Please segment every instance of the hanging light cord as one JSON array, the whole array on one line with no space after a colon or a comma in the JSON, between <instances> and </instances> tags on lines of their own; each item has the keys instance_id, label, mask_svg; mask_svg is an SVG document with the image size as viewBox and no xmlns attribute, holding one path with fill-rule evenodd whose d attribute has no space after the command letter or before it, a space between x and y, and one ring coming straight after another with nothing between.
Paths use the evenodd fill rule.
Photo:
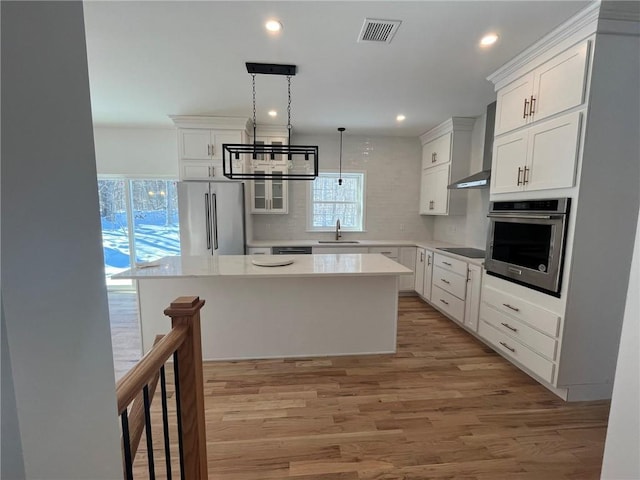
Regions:
<instances>
[{"instance_id":1,"label":"hanging light cord","mask_svg":"<svg viewBox=\"0 0 640 480\"><path fill-rule=\"evenodd\" d=\"M343 133L346 129L343 127L339 127L338 130L340 133L340 143L339 164L339 174L338 185L341 186L342 184L341 172L342 170L342 153L343 137Z\"/></svg>"},{"instance_id":2,"label":"hanging light cord","mask_svg":"<svg viewBox=\"0 0 640 480\"><path fill-rule=\"evenodd\" d=\"M253 106L253 146L254 146L252 158L253 160L257 159L255 151L256 145L256 95L255 80L256 74L252 74L252 84Z\"/></svg>"},{"instance_id":3,"label":"hanging light cord","mask_svg":"<svg viewBox=\"0 0 640 480\"><path fill-rule=\"evenodd\" d=\"M287 74L288 96L288 107L287 105L288 119L287 127L288 131L288 144L291 145L291 132L292 128L291 121L291 76ZM288 157L289 162L293 159L290 153Z\"/></svg>"}]
</instances>

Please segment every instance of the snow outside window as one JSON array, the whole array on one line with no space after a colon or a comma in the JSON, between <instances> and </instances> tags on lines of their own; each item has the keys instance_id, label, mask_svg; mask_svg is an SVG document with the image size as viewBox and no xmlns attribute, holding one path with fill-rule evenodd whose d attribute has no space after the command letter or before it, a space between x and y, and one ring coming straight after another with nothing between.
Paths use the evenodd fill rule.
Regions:
<instances>
[{"instance_id":1,"label":"snow outside window","mask_svg":"<svg viewBox=\"0 0 640 480\"><path fill-rule=\"evenodd\" d=\"M364 231L364 197L365 173L342 173L343 185L338 185L339 174L335 172L323 172L310 184L309 193L308 231L331 231L335 230L337 220L340 220L341 230L348 231Z\"/></svg>"},{"instance_id":2,"label":"snow outside window","mask_svg":"<svg viewBox=\"0 0 640 480\"><path fill-rule=\"evenodd\" d=\"M179 227L176 184L175 180L155 179L98 178L98 185L106 281L108 287L125 287L133 285L130 280L115 280L110 276L132 267L132 264L156 260L164 256L180 254Z\"/></svg>"}]
</instances>

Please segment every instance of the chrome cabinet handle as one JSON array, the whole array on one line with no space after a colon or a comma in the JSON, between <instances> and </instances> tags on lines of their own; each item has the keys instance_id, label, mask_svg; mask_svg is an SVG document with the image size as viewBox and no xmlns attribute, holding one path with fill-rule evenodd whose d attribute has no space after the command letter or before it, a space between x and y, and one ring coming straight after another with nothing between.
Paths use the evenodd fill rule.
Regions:
<instances>
[{"instance_id":1,"label":"chrome cabinet handle","mask_svg":"<svg viewBox=\"0 0 640 480\"><path fill-rule=\"evenodd\" d=\"M211 149L211 156L215 155L215 145L213 144L210 145Z\"/></svg>"},{"instance_id":2,"label":"chrome cabinet handle","mask_svg":"<svg viewBox=\"0 0 640 480\"><path fill-rule=\"evenodd\" d=\"M424 252L421 251L420 254L420 262L424 262Z\"/></svg>"},{"instance_id":3,"label":"chrome cabinet handle","mask_svg":"<svg viewBox=\"0 0 640 480\"><path fill-rule=\"evenodd\" d=\"M524 183L521 180L522 168L520 167L518 167L517 180L517 186L518 186Z\"/></svg>"},{"instance_id":4,"label":"chrome cabinet handle","mask_svg":"<svg viewBox=\"0 0 640 480\"><path fill-rule=\"evenodd\" d=\"M452 266L452 264L448 262L445 261L441 262L445 265L450 266Z\"/></svg>"},{"instance_id":5,"label":"chrome cabinet handle","mask_svg":"<svg viewBox=\"0 0 640 480\"><path fill-rule=\"evenodd\" d=\"M432 154L432 163L435 163L437 158L437 154L438 153L434 152Z\"/></svg>"},{"instance_id":6,"label":"chrome cabinet handle","mask_svg":"<svg viewBox=\"0 0 640 480\"><path fill-rule=\"evenodd\" d=\"M440 299L441 302L447 305L449 305L449 302L446 301L442 299Z\"/></svg>"},{"instance_id":7,"label":"chrome cabinet handle","mask_svg":"<svg viewBox=\"0 0 640 480\"><path fill-rule=\"evenodd\" d=\"M427 266L430 266L431 264L431 257L429 254L427 257Z\"/></svg>"},{"instance_id":8,"label":"chrome cabinet handle","mask_svg":"<svg viewBox=\"0 0 640 480\"><path fill-rule=\"evenodd\" d=\"M513 327L506 323L502 322L501 321L501 325L502 325L510 330L517 333L518 329Z\"/></svg>"},{"instance_id":9,"label":"chrome cabinet handle","mask_svg":"<svg viewBox=\"0 0 640 480\"><path fill-rule=\"evenodd\" d=\"M523 181L522 184L525 185L529 183L529 175L530 169L529 168L525 166L524 169L523 177Z\"/></svg>"},{"instance_id":10,"label":"chrome cabinet handle","mask_svg":"<svg viewBox=\"0 0 640 480\"><path fill-rule=\"evenodd\" d=\"M503 303L503 307L504 306L514 311L519 312L520 310L521 309L517 308L505 303Z\"/></svg>"},{"instance_id":11,"label":"chrome cabinet handle","mask_svg":"<svg viewBox=\"0 0 640 480\"><path fill-rule=\"evenodd\" d=\"M516 352L516 350L508 345L504 342L501 341L498 343L510 351L514 353Z\"/></svg>"},{"instance_id":12,"label":"chrome cabinet handle","mask_svg":"<svg viewBox=\"0 0 640 480\"><path fill-rule=\"evenodd\" d=\"M444 283L449 285L451 283L445 279L441 278L441 281Z\"/></svg>"},{"instance_id":13,"label":"chrome cabinet handle","mask_svg":"<svg viewBox=\"0 0 640 480\"><path fill-rule=\"evenodd\" d=\"M523 118L526 119L528 115L529 115L527 111L527 106L529 105L529 101L526 97L524 100Z\"/></svg>"}]
</instances>

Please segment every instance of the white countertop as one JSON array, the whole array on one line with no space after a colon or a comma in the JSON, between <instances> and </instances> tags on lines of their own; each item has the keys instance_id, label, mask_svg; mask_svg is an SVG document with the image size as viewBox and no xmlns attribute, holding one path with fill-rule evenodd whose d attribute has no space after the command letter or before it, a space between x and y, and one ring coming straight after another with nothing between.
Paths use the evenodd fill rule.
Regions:
<instances>
[{"instance_id":1,"label":"white countertop","mask_svg":"<svg viewBox=\"0 0 640 480\"><path fill-rule=\"evenodd\" d=\"M239 278L260 277L307 277L330 276L383 276L413 274L411 270L380 254L316 254L312 255L289 255L294 261L290 265L274 267L261 267L252 264L252 255L192 256L177 256L165 257L155 262L150 262L148 266L142 265L113 276L112 278L129 279L151 279L193 277L235 277ZM269 256L260 255L255 258L262 260ZM273 256L280 259L286 258L282 256Z\"/></svg>"},{"instance_id":2,"label":"white countertop","mask_svg":"<svg viewBox=\"0 0 640 480\"><path fill-rule=\"evenodd\" d=\"M483 266L484 258L471 258L444 251L436 250L439 248L462 247L468 247L468 245L451 244L446 242L431 240L421 240L417 241L405 240L357 240L358 243L350 243L346 241L335 243L321 243L317 240L253 240L247 243L247 247L271 247L276 246L327 247L388 247L392 246L405 247L419 247L428 249L434 251L443 255L453 257L474 265Z\"/></svg>"}]
</instances>

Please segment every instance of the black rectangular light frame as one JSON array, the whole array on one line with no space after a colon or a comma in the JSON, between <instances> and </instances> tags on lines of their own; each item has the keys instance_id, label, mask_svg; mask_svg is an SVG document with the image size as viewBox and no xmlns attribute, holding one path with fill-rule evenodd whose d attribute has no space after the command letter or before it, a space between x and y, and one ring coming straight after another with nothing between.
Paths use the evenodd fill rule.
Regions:
<instances>
[{"instance_id":1,"label":"black rectangular light frame","mask_svg":"<svg viewBox=\"0 0 640 480\"><path fill-rule=\"evenodd\" d=\"M274 178L286 180L313 180L317 177L319 172L318 153L318 146L290 145L242 144L223 144L223 174L226 178L242 180L247 179L270 179ZM250 155L254 158L258 155L273 159L277 155L285 155L289 158L303 156L305 161L313 162L313 170L308 173L286 173L278 172L277 174L234 172L233 163L242 156Z\"/></svg>"}]
</instances>

